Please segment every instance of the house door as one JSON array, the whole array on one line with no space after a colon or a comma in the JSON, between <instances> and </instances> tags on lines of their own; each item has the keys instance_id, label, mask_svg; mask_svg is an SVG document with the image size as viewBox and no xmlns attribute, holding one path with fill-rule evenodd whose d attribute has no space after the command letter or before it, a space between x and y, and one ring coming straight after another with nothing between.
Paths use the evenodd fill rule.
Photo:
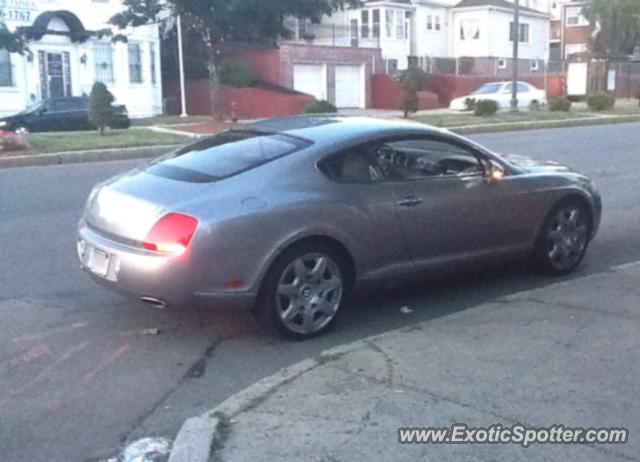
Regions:
<instances>
[{"instance_id":1,"label":"house door","mask_svg":"<svg viewBox=\"0 0 640 462\"><path fill-rule=\"evenodd\" d=\"M51 98L65 97L64 84L63 61L61 53L47 53L47 68L48 78L49 94Z\"/></svg>"},{"instance_id":2,"label":"house door","mask_svg":"<svg viewBox=\"0 0 640 462\"><path fill-rule=\"evenodd\" d=\"M68 52L47 52L39 51L40 65L40 76L42 92L42 98L55 98L71 96L70 56Z\"/></svg>"}]
</instances>

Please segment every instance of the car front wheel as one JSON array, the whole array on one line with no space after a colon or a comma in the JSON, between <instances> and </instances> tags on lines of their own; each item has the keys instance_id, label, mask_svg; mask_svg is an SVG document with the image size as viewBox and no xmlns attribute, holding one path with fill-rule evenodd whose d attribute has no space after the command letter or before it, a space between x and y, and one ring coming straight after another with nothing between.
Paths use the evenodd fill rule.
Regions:
<instances>
[{"instance_id":1,"label":"car front wheel","mask_svg":"<svg viewBox=\"0 0 640 462\"><path fill-rule=\"evenodd\" d=\"M283 253L276 261L267 274L259 302L258 309L263 321L270 327L286 337L298 340L314 337L325 332L332 326L350 291L350 281L346 270L347 266L344 258L333 246L322 243L309 243L293 247Z\"/></svg>"},{"instance_id":2,"label":"car front wheel","mask_svg":"<svg viewBox=\"0 0 640 462\"><path fill-rule=\"evenodd\" d=\"M568 200L562 202L554 208L547 218L538 241L535 253L535 259L539 268L546 273L553 275L564 275L574 271L585 257L589 243L591 232L591 223L590 214L586 205L579 201L573 200Z\"/></svg>"}]
</instances>

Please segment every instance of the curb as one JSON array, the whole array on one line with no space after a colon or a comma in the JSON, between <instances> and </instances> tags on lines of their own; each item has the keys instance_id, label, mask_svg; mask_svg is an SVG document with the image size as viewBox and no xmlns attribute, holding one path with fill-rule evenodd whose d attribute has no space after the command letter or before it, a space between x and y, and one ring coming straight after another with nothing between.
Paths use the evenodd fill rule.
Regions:
<instances>
[{"instance_id":1,"label":"curb","mask_svg":"<svg viewBox=\"0 0 640 462\"><path fill-rule=\"evenodd\" d=\"M214 408L202 415L188 419L180 429L175 439L168 462L209 462L212 451L224 440L224 434L233 417L258 405L275 390L305 373L323 364L328 360L341 356L361 346L372 338L367 338L323 351L315 358L311 358L282 369L235 394ZM381 335L387 335L397 331L392 331Z\"/></svg>"},{"instance_id":2,"label":"curb","mask_svg":"<svg viewBox=\"0 0 640 462\"><path fill-rule=\"evenodd\" d=\"M132 148L119 148L95 150L83 151L73 151L56 153L12 156L4 157L0 156L0 169L33 166L43 166L72 164L89 162L110 161L148 158L152 157L156 157L179 147L181 145L162 145L158 146L151 146Z\"/></svg>"}]
</instances>

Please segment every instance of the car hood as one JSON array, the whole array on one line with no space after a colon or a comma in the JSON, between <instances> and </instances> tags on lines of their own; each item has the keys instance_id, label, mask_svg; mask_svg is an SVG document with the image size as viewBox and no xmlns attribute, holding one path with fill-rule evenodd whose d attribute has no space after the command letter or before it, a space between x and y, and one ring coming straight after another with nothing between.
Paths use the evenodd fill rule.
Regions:
<instances>
[{"instance_id":1,"label":"car hood","mask_svg":"<svg viewBox=\"0 0 640 462\"><path fill-rule=\"evenodd\" d=\"M572 170L569 167L550 160L544 161L540 161L527 156L517 155L506 155L502 157L513 165L530 173L553 172L568 172Z\"/></svg>"}]
</instances>

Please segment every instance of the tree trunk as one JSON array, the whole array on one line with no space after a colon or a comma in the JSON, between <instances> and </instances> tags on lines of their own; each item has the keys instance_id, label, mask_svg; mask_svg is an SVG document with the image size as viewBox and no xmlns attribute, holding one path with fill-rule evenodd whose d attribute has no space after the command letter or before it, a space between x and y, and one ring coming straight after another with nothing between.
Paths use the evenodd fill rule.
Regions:
<instances>
[{"instance_id":1,"label":"tree trunk","mask_svg":"<svg viewBox=\"0 0 640 462\"><path fill-rule=\"evenodd\" d=\"M212 43L209 42L207 47L208 51L208 66L210 85L210 100L212 117L217 121L222 121L223 117L220 105L220 81L218 73L217 58L215 49Z\"/></svg>"}]
</instances>

